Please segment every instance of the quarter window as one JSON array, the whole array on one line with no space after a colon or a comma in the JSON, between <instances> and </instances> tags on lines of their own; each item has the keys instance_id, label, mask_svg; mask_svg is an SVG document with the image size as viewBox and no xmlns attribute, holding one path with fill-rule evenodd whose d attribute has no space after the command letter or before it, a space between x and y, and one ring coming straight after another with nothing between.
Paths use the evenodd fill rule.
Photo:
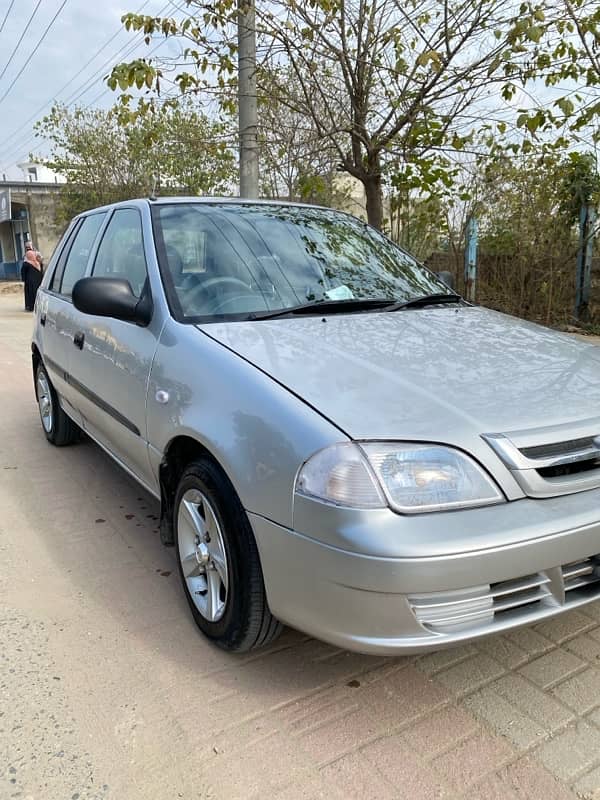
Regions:
<instances>
[{"instance_id":1,"label":"quarter window","mask_svg":"<svg viewBox=\"0 0 600 800\"><path fill-rule=\"evenodd\" d=\"M76 235L81 220L77 220L66 234L64 239L54 253L48 266L48 271L52 272L49 288L49 291L58 292L65 266L66 260L70 250L71 245Z\"/></svg>"},{"instance_id":2,"label":"quarter window","mask_svg":"<svg viewBox=\"0 0 600 800\"><path fill-rule=\"evenodd\" d=\"M140 214L136 209L124 208L115 211L105 231L97 253L92 273L93 277L107 277L124 279L128 281L135 296L140 298L147 278L147 269L144 253L142 227Z\"/></svg>"},{"instance_id":3,"label":"quarter window","mask_svg":"<svg viewBox=\"0 0 600 800\"><path fill-rule=\"evenodd\" d=\"M73 285L84 276L92 248L101 226L105 218L105 213L90 215L84 219L76 234L67 256L59 292L66 296L71 296Z\"/></svg>"}]
</instances>

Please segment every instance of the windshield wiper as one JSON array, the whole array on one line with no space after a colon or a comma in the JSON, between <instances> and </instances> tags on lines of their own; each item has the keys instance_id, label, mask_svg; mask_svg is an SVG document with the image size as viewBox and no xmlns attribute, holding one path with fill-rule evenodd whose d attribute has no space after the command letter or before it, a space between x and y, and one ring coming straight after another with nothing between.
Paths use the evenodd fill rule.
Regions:
<instances>
[{"instance_id":1,"label":"windshield wiper","mask_svg":"<svg viewBox=\"0 0 600 800\"><path fill-rule=\"evenodd\" d=\"M394 311L406 308L417 307L441 303L455 303L464 301L461 296L453 293L440 293L423 296L406 301L391 302L384 298L374 299L358 298L338 300L322 300L270 311L258 312L252 312L248 315L247 320L262 320L280 317L316 314L323 313L332 314L348 312L381 309L385 311Z\"/></svg>"},{"instance_id":2,"label":"windshield wiper","mask_svg":"<svg viewBox=\"0 0 600 800\"><path fill-rule=\"evenodd\" d=\"M385 311L395 311L410 308L415 308L424 307L430 305L463 302L463 298L459 295L454 293L437 293L422 296L406 301L402 301L393 303L384 308Z\"/></svg>"},{"instance_id":3,"label":"windshield wiper","mask_svg":"<svg viewBox=\"0 0 600 800\"><path fill-rule=\"evenodd\" d=\"M295 316L300 315L309 315L315 313L325 313L329 314L342 313L348 311L356 311L390 307L390 299L355 299L333 300L325 300L312 302L275 310L262 312L253 312L248 315L248 320L263 320L291 315Z\"/></svg>"}]
</instances>

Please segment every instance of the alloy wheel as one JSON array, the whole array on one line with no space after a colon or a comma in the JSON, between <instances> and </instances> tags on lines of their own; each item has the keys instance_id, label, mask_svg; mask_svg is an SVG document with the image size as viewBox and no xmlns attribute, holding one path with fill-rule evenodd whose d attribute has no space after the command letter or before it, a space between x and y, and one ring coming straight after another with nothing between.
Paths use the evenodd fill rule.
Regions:
<instances>
[{"instance_id":1,"label":"alloy wheel","mask_svg":"<svg viewBox=\"0 0 600 800\"><path fill-rule=\"evenodd\" d=\"M184 578L190 595L199 613L209 622L217 622L224 614L228 597L229 575L225 545L222 532L213 506L203 493L195 489L188 489L181 499L178 511L177 528L180 561Z\"/></svg>"},{"instance_id":2,"label":"alloy wheel","mask_svg":"<svg viewBox=\"0 0 600 800\"><path fill-rule=\"evenodd\" d=\"M47 377L43 371L39 371L37 378L37 395L38 403L42 424L46 433L51 433L53 422L53 406L51 393L49 383Z\"/></svg>"}]
</instances>

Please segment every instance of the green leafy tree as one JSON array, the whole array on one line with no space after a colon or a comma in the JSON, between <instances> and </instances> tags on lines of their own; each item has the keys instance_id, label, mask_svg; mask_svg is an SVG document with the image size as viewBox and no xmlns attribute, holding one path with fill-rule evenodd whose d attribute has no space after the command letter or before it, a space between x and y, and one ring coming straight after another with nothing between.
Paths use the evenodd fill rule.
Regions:
<instances>
[{"instance_id":1,"label":"green leafy tree","mask_svg":"<svg viewBox=\"0 0 600 800\"><path fill-rule=\"evenodd\" d=\"M589 152L570 152L563 163L563 168L560 180L560 189L562 197L560 207L560 211L566 222L571 224L579 220L581 207L592 203L597 205L600 200L600 176L594 155Z\"/></svg>"},{"instance_id":2,"label":"green leafy tree","mask_svg":"<svg viewBox=\"0 0 600 800\"><path fill-rule=\"evenodd\" d=\"M132 119L127 118L122 109L70 109L58 105L36 126L38 135L51 141L51 155L43 160L46 165L67 178L68 186L63 195L61 214L65 220L87 208L162 191L183 194L222 194L228 191L235 174L234 156L228 144L228 132L223 125L212 121L187 104L174 108L170 107Z\"/></svg>"},{"instance_id":3,"label":"green leafy tree","mask_svg":"<svg viewBox=\"0 0 600 800\"><path fill-rule=\"evenodd\" d=\"M505 97L511 100L520 86L529 85L535 88L535 95L529 95L534 104L518 110L516 124L526 135L527 148L531 148L530 139L551 141L558 129L564 138L564 143L600 142L600 6L596 0L543 0L536 9L533 36L536 45L525 65L513 74L515 79L505 87ZM539 91L545 85L546 90Z\"/></svg>"}]
</instances>

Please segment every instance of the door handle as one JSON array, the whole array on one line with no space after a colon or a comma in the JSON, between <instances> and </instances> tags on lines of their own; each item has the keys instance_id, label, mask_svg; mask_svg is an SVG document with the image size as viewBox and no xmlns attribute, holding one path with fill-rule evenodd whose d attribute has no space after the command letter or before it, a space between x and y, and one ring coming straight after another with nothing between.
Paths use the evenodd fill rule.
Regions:
<instances>
[{"instance_id":1,"label":"door handle","mask_svg":"<svg viewBox=\"0 0 600 800\"><path fill-rule=\"evenodd\" d=\"M40 316L40 324L43 326L45 326L46 322L46 313L44 312L42 312Z\"/></svg>"},{"instance_id":2,"label":"door handle","mask_svg":"<svg viewBox=\"0 0 600 800\"><path fill-rule=\"evenodd\" d=\"M79 331L79 332L75 333L73 340L74 345L81 350L83 349L84 341L85 336L83 332Z\"/></svg>"}]
</instances>

